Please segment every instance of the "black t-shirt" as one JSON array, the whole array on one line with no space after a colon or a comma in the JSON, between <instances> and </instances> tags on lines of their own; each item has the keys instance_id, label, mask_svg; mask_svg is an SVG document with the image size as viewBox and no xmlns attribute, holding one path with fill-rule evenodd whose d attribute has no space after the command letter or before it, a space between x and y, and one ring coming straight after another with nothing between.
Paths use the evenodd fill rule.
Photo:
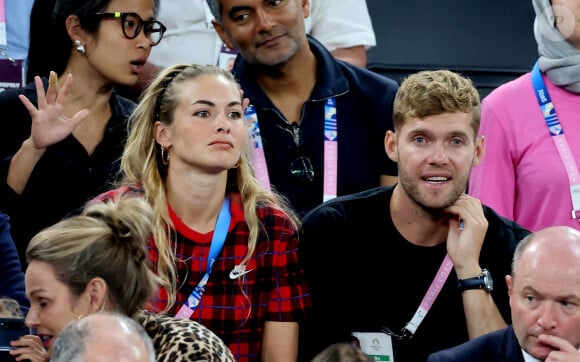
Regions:
<instances>
[{"instance_id":1,"label":"black t-shirt","mask_svg":"<svg viewBox=\"0 0 580 362\"><path fill-rule=\"evenodd\" d=\"M384 326L397 332L409 322L420 304L436 274L446 254L446 243L431 247L417 246L404 239L393 225L390 215L389 206L393 187L373 189L356 194L337 198L317 207L304 217L301 238L301 257L309 283L313 307L306 322L301 325L300 334L301 361L309 360L318 352L331 343L349 340L352 332L380 332ZM396 362L425 361L429 353L467 341L468 336L461 295L457 288L457 277L453 269L440 293L412 338L407 341L392 341ZM517 244L529 231L511 221L501 217L484 205L484 212L489 224L480 256L480 265L490 270L496 282L492 293L494 300L506 322L511 323L508 295L504 277L510 273L512 256Z\"/></svg>"}]
</instances>

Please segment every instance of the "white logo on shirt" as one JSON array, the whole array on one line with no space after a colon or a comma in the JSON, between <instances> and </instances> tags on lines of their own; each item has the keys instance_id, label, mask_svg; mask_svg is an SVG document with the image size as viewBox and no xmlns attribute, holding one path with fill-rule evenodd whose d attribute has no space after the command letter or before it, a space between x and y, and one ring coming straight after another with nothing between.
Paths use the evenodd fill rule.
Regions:
<instances>
[{"instance_id":1,"label":"white logo on shirt","mask_svg":"<svg viewBox=\"0 0 580 362\"><path fill-rule=\"evenodd\" d=\"M233 280L234 279L236 279L252 271L254 269L246 270L246 265L235 265L234 269L229 273L229 278Z\"/></svg>"}]
</instances>

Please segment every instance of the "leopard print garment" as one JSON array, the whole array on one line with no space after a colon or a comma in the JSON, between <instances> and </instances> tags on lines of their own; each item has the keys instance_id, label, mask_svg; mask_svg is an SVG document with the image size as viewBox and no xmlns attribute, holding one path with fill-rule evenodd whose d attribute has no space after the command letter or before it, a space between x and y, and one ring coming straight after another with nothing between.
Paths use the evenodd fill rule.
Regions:
<instances>
[{"instance_id":1,"label":"leopard print garment","mask_svg":"<svg viewBox=\"0 0 580 362\"><path fill-rule=\"evenodd\" d=\"M157 357L158 362L196 361L217 362L235 362L233 355L225 343L213 332L204 326L195 321L177 318L161 314L153 314L145 311L139 313L135 318L145 329L153 342Z\"/></svg>"}]
</instances>

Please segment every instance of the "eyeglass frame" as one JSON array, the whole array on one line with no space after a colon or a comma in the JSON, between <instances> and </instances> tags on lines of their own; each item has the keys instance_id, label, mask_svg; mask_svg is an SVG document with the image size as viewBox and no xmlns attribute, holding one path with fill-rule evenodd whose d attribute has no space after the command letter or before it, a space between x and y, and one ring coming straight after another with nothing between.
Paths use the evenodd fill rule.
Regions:
<instances>
[{"instance_id":1,"label":"eyeglass frame","mask_svg":"<svg viewBox=\"0 0 580 362\"><path fill-rule=\"evenodd\" d=\"M302 148L303 142L301 133L301 129L298 123L293 123L284 127L276 125L285 132L288 132L291 136L295 146L291 148L298 152L298 156L290 162L289 171L292 176L303 182L312 182L315 178L315 170L309 157L302 154ZM300 167L296 167L297 163Z\"/></svg>"},{"instance_id":2,"label":"eyeglass frame","mask_svg":"<svg viewBox=\"0 0 580 362\"><path fill-rule=\"evenodd\" d=\"M151 46L155 46L159 44L163 38L164 34L167 30L166 26L158 20L143 20L140 15L134 12L98 12L100 13L89 14L86 16L98 17L102 19L117 19L121 20L121 26L123 34L127 39L136 39L143 30L145 34L150 40L153 32L146 30L148 26L156 24L160 26L159 30L155 30L154 32L159 32L160 34L158 42L151 42ZM138 21L137 28L133 36L129 36L125 28L125 21L128 16L132 16L137 18L139 22Z\"/></svg>"}]
</instances>

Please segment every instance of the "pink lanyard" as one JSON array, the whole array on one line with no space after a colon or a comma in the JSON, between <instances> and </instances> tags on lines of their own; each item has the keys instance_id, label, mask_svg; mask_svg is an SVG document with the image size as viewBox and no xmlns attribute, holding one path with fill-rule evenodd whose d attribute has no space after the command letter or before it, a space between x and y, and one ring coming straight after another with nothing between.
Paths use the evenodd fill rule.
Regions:
<instances>
[{"instance_id":1,"label":"pink lanyard","mask_svg":"<svg viewBox=\"0 0 580 362\"><path fill-rule=\"evenodd\" d=\"M337 197L337 140L338 132L337 128L336 109L336 102L334 98L330 98L325 101L324 143L324 167L323 190L323 202ZM251 105L246 108L245 114L246 118L250 123L250 142L252 161L256 177L261 185L268 189L271 188L268 172L258 120L258 116L254 107Z\"/></svg>"},{"instance_id":2,"label":"pink lanyard","mask_svg":"<svg viewBox=\"0 0 580 362\"><path fill-rule=\"evenodd\" d=\"M5 0L0 0L0 47L6 48L7 50L7 28L6 19L5 4Z\"/></svg>"},{"instance_id":3,"label":"pink lanyard","mask_svg":"<svg viewBox=\"0 0 580 362\"><path fill-rule=\"evenodd\" d=\"M401 329L400 333L394 332L387 327L383 327L382 331L399 340L408 339L412 337L428 313L444 285L453 267L453 264L447 253L433 280L429 288L415 313L409 322Z\"/></svg>"}]
</instances>

